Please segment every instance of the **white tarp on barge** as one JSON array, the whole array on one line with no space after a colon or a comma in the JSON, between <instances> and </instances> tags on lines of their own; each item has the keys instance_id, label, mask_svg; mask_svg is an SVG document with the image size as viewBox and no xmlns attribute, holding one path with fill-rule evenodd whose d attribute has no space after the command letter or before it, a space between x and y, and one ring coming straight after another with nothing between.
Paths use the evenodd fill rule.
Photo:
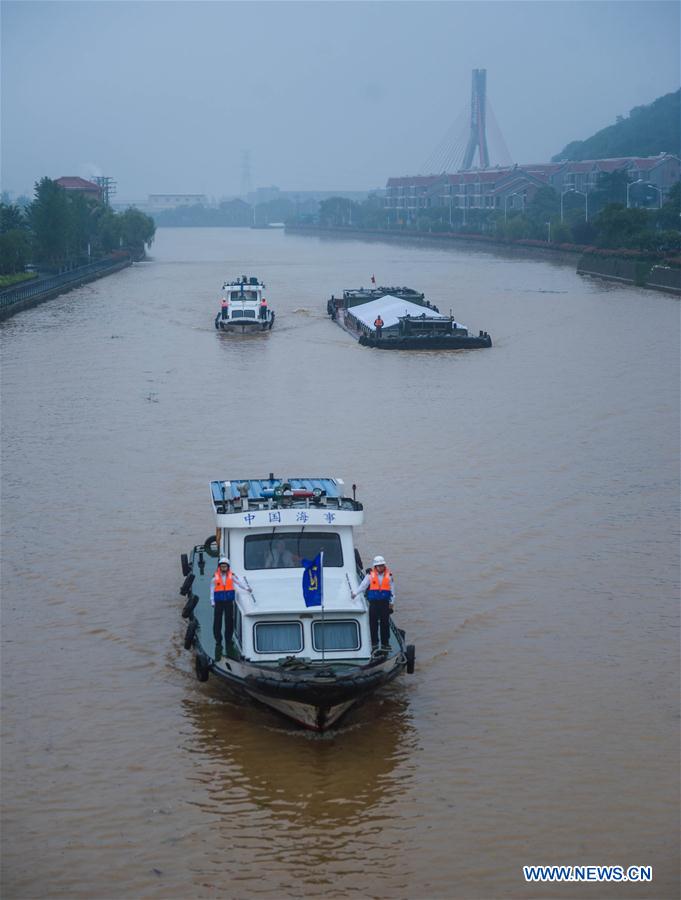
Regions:
<instances>
[{"instance_id":1,"label":"white tarp on barge","mask_svg":"<svg viewBox=\"0 0 681 900\"><path fill-rule=\"evenodd\" d=\"M397 325L399 317L409 315L415 318L425 316L430 319L445 319L449 321L449 317L443 315L430 308L390 295L386 295L380 298L349 308L346 315L354 316L360 323L375 331L374 323L379 313L384 323L383 328L386 329ZM465 328L466 326L456 323L454 328Z\"/></svg>"}]
</instances>

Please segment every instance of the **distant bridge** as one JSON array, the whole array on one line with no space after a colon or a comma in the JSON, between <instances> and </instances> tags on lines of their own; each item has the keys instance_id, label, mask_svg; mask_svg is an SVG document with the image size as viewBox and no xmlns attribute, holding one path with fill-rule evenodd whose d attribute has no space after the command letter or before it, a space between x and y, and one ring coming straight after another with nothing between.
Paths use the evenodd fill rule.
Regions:
<instances>
[{"instance_id":1,"label":"distant bridge","mask_svg":"<svg viewBox=\"0 0 681 900\"><path fill-rule=\"evenodd\" d=\"M472 74L471 103L461 112L438 146L424 162L418 171L423 175L470 170L477 155L478 168L484 170L493 165L507 166L513 164L510 155L488 99L486 88L486 69L473 69ZM490 158L487 130L488 122L492 139L491 144L493 152Z\"/></svg>"}]
</instances>

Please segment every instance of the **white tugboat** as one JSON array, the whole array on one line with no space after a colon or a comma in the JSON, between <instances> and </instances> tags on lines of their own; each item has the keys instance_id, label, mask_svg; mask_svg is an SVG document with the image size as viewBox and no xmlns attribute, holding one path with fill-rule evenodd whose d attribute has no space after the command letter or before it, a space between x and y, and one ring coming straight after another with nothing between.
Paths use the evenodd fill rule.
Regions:
<instances>
[{"instance_id":1,"label":"white tugboat","mask_svg":"<svg viewBox=\"0 0 681 900\"><path fill-rule=\"evenodd\" d=\"M390 646L372 654L367 600L357 590L365 574L353 540L353 528L363 523L363 505L354 498L344 497L341 478L316 477L280 479L271 474L269 478L210 482L217 534L181 557L184 580L181 592L187 599L182 615L189 620L184 648L196 650L195 668L198 679L205 682L211 673L234 689L268 705L310 729L322 731L334 724L349 708L404 671L414 671L414 646L405 644L405 634L390 621ZM216 646L211 590L219 559L228 558L233 576L234 634L228 647Z\"/></svg>"},{"instance_id":2,"label":"white tugboat","mask_svg":"<svg viewBox=\"0 0 681 900\"><path fill-rule=\"evenodd\" d=\"M256 277L250 276L242 276L236 280L223 283L221 305L215 319L215 328L223 331L240 333L266 331L273 327L275 316L264 295L265 284Z\"/></svg>"}]
</instances>

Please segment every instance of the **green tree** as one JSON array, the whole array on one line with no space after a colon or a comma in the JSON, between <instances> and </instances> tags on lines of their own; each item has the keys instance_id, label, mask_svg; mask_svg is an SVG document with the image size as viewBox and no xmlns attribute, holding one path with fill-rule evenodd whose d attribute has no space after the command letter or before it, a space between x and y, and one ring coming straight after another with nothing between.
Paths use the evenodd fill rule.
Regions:
<instances>
[{"instance_id":1,"label":"green tree","mask_svg":"<svg viewBox=\"0 0 681 900\"><path fill-rule=\"evenodd\" d=\"M560 213L560 198L558 194L552 187L546 186L542 186L536 192L528 204L525 213L526 217L545 234L547 229L545 224L549 221L558 221Z\"/></svg>"},{"instance_id":2,"label":"green tree","mask_svg":"<svg viewBox=\"0 0 681 900\"><path fill-rule=\"evenodd\" d=\"M338 197L332 197L320 202L319 214L320 224L334 227L358 225L361 217L359 213L359 205L346 198Z\"/></svg>"},{"instance_id":3,"label":"green tree","mask_svg":"<svg viewBox=\"0 0 681 900\"><path fill-rule=\"evenodd\" d=\"M506 237L511 240L516 240L530 238L533 234L533 230L532 223L523 215L517 215L508 218L505 227Z\"/></svg>"},{"instance_id":4,"label":"green tree","mask_svg":"<svg viewBox=\"0 0 681 900\"><path fill-rule=\"evenodd\" d=\"M33 236L35 256L36 261L51 267L59 267L64 265L68 256L71 228L69 203L64 190L51 179L45 177L35 184L35 197L28 210L28 220Z\"/></svg>"},{"instance_id":5,"label":"green tree","mask_svg":"<svg viewBox=\"0 0 681 900\"><path fill-rule=\"evenodd\" d=\"M0 235L13 230L17 230L26 229L27 224L22 211L18 206L10 204L0 203Z\"/></svg>"},{"instance_id":6,"label":"green tree","mask_svg":"<svg viewBox=\"0 0 681 900\"><path fill-rule=\"evenodd\" d=\"M0 236L0 274L5 275L23 272L30 258L31 246L29 233L24 228L16 228L3 232Z\"/></svg>"},{"instance_id":7,"label":"green tree","mask_svg":"<svg viewBox=\"0 0 681 900\"><path fill-rule=\"evenodd\" d=\"M0 274L14 274L23 271L30 258L31 247L30 234L23 212L18 206L4 203L0 203Z\"/></svg>"},{"instance_id":8,"label":"green tree","mask_svg":"<svg viewBox=\"0 0 681 900\"><path fill-rule=\"evenodd\" d=\"M613 204L627 205L628 186L631 180L626 170L620 169L611 172L600 172L598 178L596 188L589 193L589 204L591 213L594 217L607 206Z\"/></svg>"},{"instance_id":9,"label":"green tree","mask_svg":"<svg viewBox=\"0 0 681 900\"><path fill-rule=\"evenodd\" d=\"M150 247L154 239L156 227L153 219L135 208L129 207L120 217L120 228L119 233L124 244L136 253L143 254L145 246Z\"/></svg>"},{"instance_id":10,"label":"green tree","mask_svg":"<svg viewBox=\"0 0 681 900\"><path fill-rule=\"evenodd\" d=\"M665 202L659 211L656 216L656 223L658 228L665 230L677 230L681 229L681 181L678 181L671 189Z\"/></svg>"},{"instance_id":11,"label":"green tree","mask_svg":"<svg viewBox=\"0 0 681 900\"><path fill-rule=\"evenodd\" d=\"M102 206L97 212L96 222L95 243L96 250L105 254L119 248L121 240L121 217L117 215L108 207Z\"/></svg>"},{"instance_id":12,"label":"green tree","mask_svg":"<svg viewBox=\"0 0 681 900\"><path fill-rule=\"evenodd\" d=\"M580 218L571 225L570 229L573 243L584 245L590 245L596 240L597 234L597 230L592 223L584 220Z\"/></svg>"},{"instance_id":13,"label":"green tree","mask_svg":"<svg viewBox=\"0 0 681 900\"><path fill-rule=\"evenodd\" d=\"M607 206L594 220L593 224L597 231L597 242L600 246L614 248L626 248L638 246L644 232L648 230L649 217L645 209L628 209L620 204L612 204Z\"/></svg>"},{"instance_id":14,"label":"green tree","mask_svg":"<svg viewBox=\"0 0 681 900\"><path fill-rule=\"evenodd\" d=\"M82 193L74 192L68 196L70 225L69 230L69 255L73 258L87 258L89 249L96 235L98 217L104 209L104 205L86 197Z\"/></svg>"}]
</instances>

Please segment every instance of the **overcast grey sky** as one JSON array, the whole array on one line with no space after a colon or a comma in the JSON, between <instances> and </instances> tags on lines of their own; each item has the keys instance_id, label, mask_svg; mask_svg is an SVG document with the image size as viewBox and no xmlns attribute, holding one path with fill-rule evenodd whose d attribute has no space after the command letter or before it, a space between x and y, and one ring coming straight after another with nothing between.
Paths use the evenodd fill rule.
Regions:
<instances>
[{"instance_id":1,"label":"overcast grey sky","mask_svg":"<svg viewBox=\"0 0 681 900\"><path fill-rule=\"evenodd\" d=\"M144 202L149 193L204 193L215 198L240 192L244 150L250 150L252 187L275 184L284 190L362 190L384 185L388 176L417 173L469 101L471 68L487 68L488 96L514 162L545 162L571 140L587 137L631 110L679 87L679 3L653 0L506 2L379 2L222 2L147 0L143 2L9 2L2 3L2 188L31 194L34 181L43 176L106 174L118 180L118 202Z\"/></svg>"}]
</instances>

